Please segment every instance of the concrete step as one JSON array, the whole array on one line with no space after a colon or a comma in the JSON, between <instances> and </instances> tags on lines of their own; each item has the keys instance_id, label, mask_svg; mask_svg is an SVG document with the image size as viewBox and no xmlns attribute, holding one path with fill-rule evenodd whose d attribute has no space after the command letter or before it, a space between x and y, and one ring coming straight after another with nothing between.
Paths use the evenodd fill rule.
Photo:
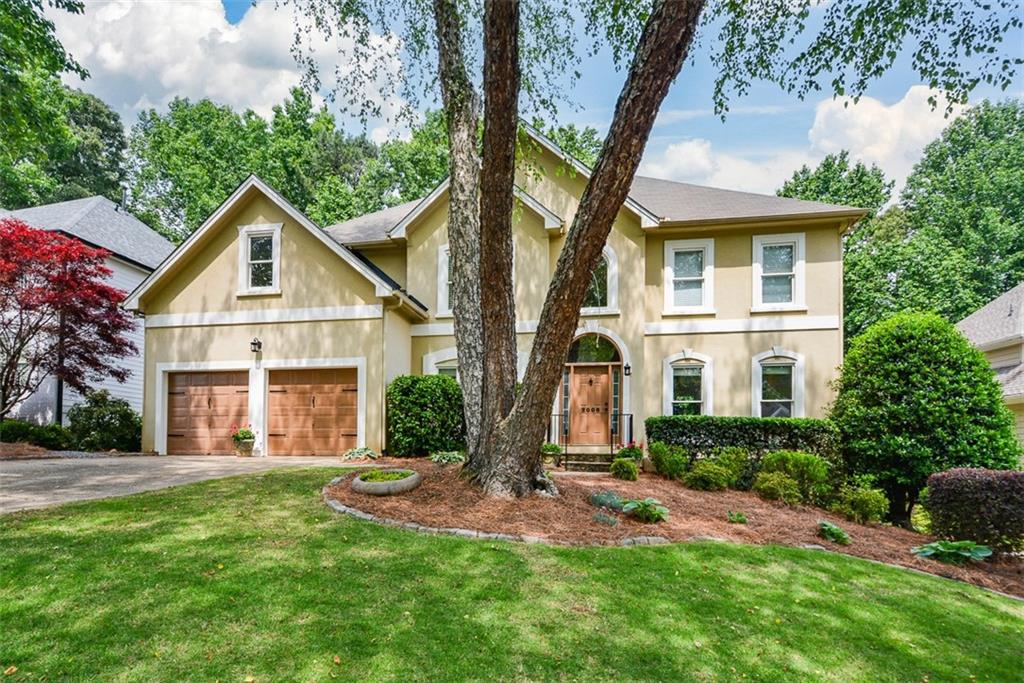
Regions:
<instances>
[{"instance_id":1,"label":"concrete step","mask_svg":"<svg viewBox=\"0 0 1024 683\"><path fill-rule=\"evenodd\" d=\"M568 460L565 464L566 471L591 472L606 472L609 470L610 460L603 461L585 460Z\"/></svg>"}]
</instances>

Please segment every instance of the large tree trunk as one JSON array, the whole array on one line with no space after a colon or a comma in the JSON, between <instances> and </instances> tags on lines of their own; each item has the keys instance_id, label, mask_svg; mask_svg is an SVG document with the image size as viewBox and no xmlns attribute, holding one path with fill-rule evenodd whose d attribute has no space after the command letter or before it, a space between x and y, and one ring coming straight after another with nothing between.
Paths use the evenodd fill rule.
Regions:
<instances>
[{"instance_id":1,"label":"large tree trunk","mask_svg":"<svg viewBox=\"0 0 1024 683\"><path fill-rule=\"evenodd\" d=\"M703 0L660 0L655 3L640 40L639 45L600 156L586 188L563 247L545 301L523 383L509 415L496 426L489 476L482 478L488 493L524 495L546 484L539 447L543 440L552 402L575 331L586 290L616 216L626 198L656 116L669 87L680 70L692 42L704 4Z\"/></svg>"},{"instance_id":2,"label":"large tree trunk","mask_svg":"<svg viewBox=\"0 0 1024 683\"><path fill-rule=\"evenodd\" d=\"M512 271L513 257L512 221L520 73L518 60L519 0L486 0L484 7L483 33L484 61L484 118L482 163L480 177L480 255L481 305L485 354L481 425L479 451L470 458L467 466L476 481L487 490L499 489L510 474L504 470L511 464L494 459L498 424L508 415L515 399L516 358L515 308Z\"/></svg>"},{"instance_id":3,"label":"large tree trunk","mask_svg":"<svg viewBox=\"0 0 1024 683\"><path fill-rule=\"evenodd\" d=\"M471 459L478 456L482 405L484 343L480 299L480 229L478 209L480 159L477 149L477 124L479 113L479 98L466 71L463 50L462 28L457 0L434 0L434 12L439 59L439 74L448 130L450 157L449 213L448 222L451 281L450 293L452 306L467 435L467 450Z\"/></svg>"}]
</instances>

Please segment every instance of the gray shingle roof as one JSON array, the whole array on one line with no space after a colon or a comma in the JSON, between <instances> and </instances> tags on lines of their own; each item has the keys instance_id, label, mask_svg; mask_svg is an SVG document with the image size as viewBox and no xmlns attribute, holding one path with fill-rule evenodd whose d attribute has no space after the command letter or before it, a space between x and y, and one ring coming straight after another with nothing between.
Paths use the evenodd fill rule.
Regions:
<instances>
[{"instance_id":1,"label":"gray shingle roof","mask_svg":"<svg viewBox=\"0 0 1024 683\"><path fill-rule=\"evenodd\" d=\"M862 211L852 207L707 187L646 177L636 176L631 187L630 197L663 220L673 222L738 220L760 218L838 214L852 216ZM416 200L362 216L325 228L329 235L342 244L356 244L388 240L388 232L414 209L421 200Z\"/></svg>"},{"instance_id":2,"label":"gray shingle roof","mask_svg":"<svg viewBox=\"0 0 1024 683\"><path fill-rule=\"evenodd\" d=\"M59 231L73 236L93 245L101 247L123 258L154 269L174 249L174 245L135 217L104 196L84 198L6 212L11 216L19 219L36 228Z\"/></svg>"},{"instance_id":3,"label":"gray shingle roof","mask_svg":"<svg viewBox=\"0 0 1024 683\"><path fill-rule=\"evenodd\" d=\"M636 176L631 186L630 196L664 221L679 222L728 220L825 214L853 214L860 210L853 207L708 187L642 176Z\"/></svg>"},{"instance_id":4,"label":"gray shingle roof","mask_svg":"<svg viewBox=\"0 0 1024 683\"><path fill-rule=\"evenodd\" d=\"M1004 397L1024 395L1024 364L995 369L996 380L1001 384Z\"/></svg>"},{"instance_id":5,"label":"gray shingle roof","mask_svg":"<svg viewBox=\"0 0 1024 683\"><path fill-rule=\"evenodd\" d=\"M1024 281L957 323L957 326L974 346L984 347L998 341L1024 335L1024 316L1021 311L1024 307Z\"/></svg>"}]
</instances>

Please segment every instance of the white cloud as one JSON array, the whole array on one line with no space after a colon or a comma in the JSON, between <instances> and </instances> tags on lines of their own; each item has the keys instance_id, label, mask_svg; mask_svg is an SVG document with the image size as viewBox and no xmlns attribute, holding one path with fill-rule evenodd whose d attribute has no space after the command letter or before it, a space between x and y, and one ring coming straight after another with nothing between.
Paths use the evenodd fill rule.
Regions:
<instances>
[{"instance_id":1,"label":"white cloud","mask_svg":"<svg viewBox=\"0 0 1024 683\"><path fill-rule=\"evenodd\" d=\"M57 26L57 35L67 49L89 70L91 77L80 86L102 98L123 116L126 125L131 125L139 111L148 107L163 108L175 95L195 99L206 97L238 109L250 108L265 117L300 82L301 72L290 51L295 23L300 20L291 6L275 10L274 3L264 2L248 9L237 26L228 23L220 0L191 0L187 2L132 2L128 0L117 0L86 5L84 14L76 15L54 10L50 15ZM339 62L339 39L316 39L313 54L323 74L332 75ZM391 57L391 66L396 72L400 67L397 46L385 38L379 39ZM384 102L384 115L393 115L401 104L397 101Z\"/></svg>"},{"instance_id":2,"label":"white cloud","mask_svg":"<svg viewBox=\"0 0 1024 683\"><path fill-rule=\"evenodd\" d=\"M934 111L927 101L932 91L923 86L912 86L898 102L888 105L874 98L863 97L856 103L847 98L827 99L817 104L806 147L791 147L765 151L761 149L749 153L717 150L709 140L701 138L681 139L646 155L640 170L642 174L680 181L754 192L772 193L802 165L816 165L826 154L848 150L852 158L881 167L888 178L896 181L894 196L898 193L926 145L937 137L951 120L944 117L945 103L941 98ZM964 107L954 107L954 115L961 113Z\"/></svg>"}]
</instances>

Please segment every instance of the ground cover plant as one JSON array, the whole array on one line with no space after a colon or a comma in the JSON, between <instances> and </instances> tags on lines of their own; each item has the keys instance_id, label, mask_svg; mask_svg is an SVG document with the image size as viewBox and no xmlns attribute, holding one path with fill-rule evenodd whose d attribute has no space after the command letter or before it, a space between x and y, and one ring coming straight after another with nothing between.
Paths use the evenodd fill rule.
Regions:
<instances>
[{"instance_id":1,"label":"ground cover plant","mask_svg":"<svg viewBox=\"0 0 1024 683\"><path fill-rule=\"evenodd\" d=\"M727 514L727 518L730 523L739 524L745 524L749 521L745 513L737 511L729 511Z\"/></svg>"},{"instance_id":2,"label":"ground cover plant","mask_svg":"<svg viewBox=\"0 0 1024 683\"><path fill-rule=\"evenodd\" d=\"M318 490L339 471L325 468L222 479L135 496L0 516L0 670L17 666L9 680L363 680L549 680L570 677L585 680L816 680L829 681L1012 680L1019 676L1023 604L971 586L831 553L773 546L703 543L634 548L562 548L423 535L362 522L328 510ZM701 494L664 482L689 495L713 500L741 493ZM726 527L724 511L714 513Z\"/></svg>"},{"instance_id":3,"label":"ground cover plant","mask_svg":"<svg viewBox=\"0 0 1024 683\"><path fill-rule=\"evenodd\" d=\"M465 453L461 451L441 451L433 453L430 457L431 462L439 464L443 464L460 463L465 461Z\"/></svg>"},{"instance_id":4,"label":"ground cover plant","mask_svg":"<svg viewBox=\"0 0 1024 683\"><path fill-rule=\"evenodd\" d=\"M939 540L913 548L912 552L917 556L931 558L943 562L960 565L968 561L980 561L992 556L992 550L986 546L967 540L957 541Z\"/></svg>"},{"instance_id":5,"label":"ground cover plant","mask_svg":"<svg viewBox=\"0 0 1024 683\"><path fill-rule=\"evenodd\" d=\"M650 523L664 521L668 515L668 508L661 504L659 500L650 497L643 499L629 500L622 506L622 512L635 518L640 521Z\"/></svg>"},{"instance_id":6,"label":"ground cover plant","mask_svg":"<svg viewBox=\"0 0 1024 683\"><path fill-rule=\"evenodd\" d=\"M359 475L359 479L365 482L371 483L380 482L398 481L412 476L414 472L411 470L388 471L380 470L370 470Z\"/></svg>"},{"instance_id":7,"label":"ground cover plant","mask_svg":"<svg viewBox=\"0 0 1024 683\"><path fill-rule=\"evenodd\" d=\"M842 528L835 524L824 520L819 520L819 535L824 538L840 545L849 545L851 541L850 536Z\"/></svg>"}]
</instances>

